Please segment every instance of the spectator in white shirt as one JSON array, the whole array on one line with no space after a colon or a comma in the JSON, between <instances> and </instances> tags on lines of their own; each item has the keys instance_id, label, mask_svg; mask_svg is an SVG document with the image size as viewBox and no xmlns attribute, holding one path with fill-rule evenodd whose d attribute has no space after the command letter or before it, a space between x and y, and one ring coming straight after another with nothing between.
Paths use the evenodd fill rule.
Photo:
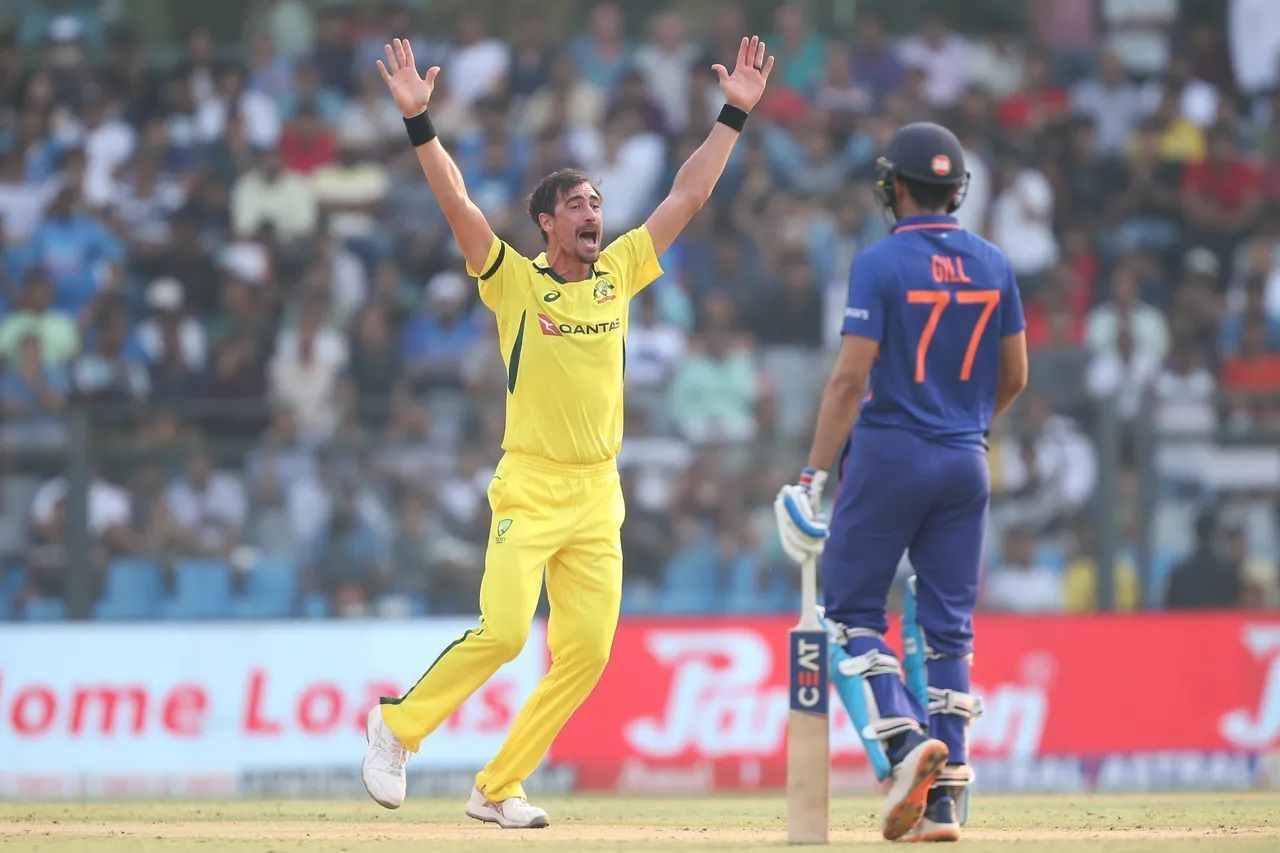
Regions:
<instances>
[{"instance_id":1,"label":"spectator in white shirt","mask_svg":"<svg viewBox=\"0 0 1280 853\"><path fill-rule=\"evenodd\" d=\"M342 335L332 328L324 325L325 307L321 302L311 301L304 306L296 329L282 329L269 369L270 396L274 404L292 408L297 414L301 434L308 440L325 440L332 436L338 424L340 410L340 382L348 357L347 345Z\"/></svg>"},{"instance_id":2,"label":"spectator in white shirt","mask_svg":"<svg viewBox=\"0 0 1280 853\"><path fill-rule=\"evenodd\" d=\"M254 237L264 225L272 227L279 238L286 241L309 236L314 233L318 218L318 207L314 192L306 178L288 172L283 169L279 153L275 148L259 148L254 169L243 174L231 189L231 215L233 231L239 237Z\"/></svg>"},{"instance_id":3,"label":"spectator in white shirt","mask_svg":"<svg viewBox=\"0 0 1280 853\"><path fill-rule=\"evenodd\" d=\"M1082 81L1071 91L1072 109L1089 116L1094 120L1099 152L1112 155L1123 155L1140 118L1142 99L1138 87L1129 81L1123 65L1114 53L1108 51L1101 54L1098 61L1098 72L1095 76Z\"/></svg>"},{"instance_id":4,"label":"spectator in white shirt","mask_svg":"<svg viewBox=\"0 0 1280 853\"><path fill-rule=\"evenodd\" d=\"M449 60L449 67L446 73L450 75L454 97L464 103L472 103L497 91L505 79L510 65L510 56L506 43L487 34L485 18L481 12L476 10L465 10L459 15L457 30L457 46Z\"/></svg>"},{"instance_id":5,"label":"spectator in white shirt","mask_svg":"<svg viewBox=\"0 0 1280 853\"><path fill-rule=\"evenodd\" d=\"M1113 272L1111 280L1111 300L1093 309L1086 320L1085 338L1087 346L1095 353L1117 348L1122 327L1127 327L1131 333L1135 351L1156 364L1162 363L1168 349L1169 334L1167 321L1160 310L1139 299L1139 280L1130 266L1121 263Z\"/></svg>"},{"instance_id":6,"label":"spectator in white shirt","mask_svg":"<svg viewBox=\"0 0 1280 853\"><path fill-rule=\"evenodd\" d=\"M648 88L663 110L668 128L675 133L682 133L690 124L690 70L700 54L700 48L686 37L686 20L677 8L673 7L653 16L650 21L652 38L636 51L635 66L645 78Z\"/></svg>"},{"instance_id":7,"label":"spectator in white shirt","mask_svg":"<svg viewBox=\"0 0 1280 853\"><path fill-rule=\"evenodd\" d=\"M1006 160L1002 166L1002 189L993 202L991 213L991 238L1005 253L1021 284L1026 285L1047 273L1058 259L1059 248L1052 226L1054 203L1053 189L1045 175L1035 168L1021 166L1013 160Z\"/></svg>"},{"instance_id":8,"label":"spectator in white shirt","mask_svg":"<svg viewBox=\"0 0 1280 853\"><path fill-rule=\"evenodd\" d=\"M983 602L988 609L1023 613L1044 612L1060 612L1064 605L1062 576L1051 568L1037 563L1035 552L1035 540L1027 531L1014 528L1007 531L1004 537L1001 559L998 565L986 578Z\"/></svg>"},{"instance_id":9,"label":"spectator in white shirt","mask_svg":"<svg viewBox=\"0 0 1280 853\"><path fill-rule=\"evenodd\" d=\"M967 73L969 62L968 44L964 38L949 31L944 15L935 12L925 15L919 35L904 39L899 49L899 56L903 66L920 69L924 72L923 97L931 107L947 107L953 104L968 84Z\"/></svg>"},{"instance_id":10,"label":"spectator in white shirt","mask_svg":"<svg viewBox=\"0 0 1280 853\"><path fill-rule=\"evenodd\" d=\"M157 521L162 532L161 539L170 553L182 556L214 556L227 558L240 542L240 533L247 516L247 501L242 485L236 476L215 470L211 459L204 447L196 447L189 452L183 475L170 484L165 493Z\"/></svg>"}]
</instances>

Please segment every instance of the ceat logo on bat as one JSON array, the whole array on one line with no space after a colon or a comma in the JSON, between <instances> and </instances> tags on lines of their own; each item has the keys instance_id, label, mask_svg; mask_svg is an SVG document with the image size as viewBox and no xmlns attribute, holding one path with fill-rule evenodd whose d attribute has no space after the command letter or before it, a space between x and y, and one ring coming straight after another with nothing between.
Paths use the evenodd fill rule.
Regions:
<instances>
[{"instance_id":1,"label":"ceat logo on bat","mask_svg":"<svg viewBox=\"0 0 1280 853\"><path fill-rule=\"evenodd\" d=\"M944 176L950 173L952 166L950 158L942 153L933 157L931 164L932 171L939 176Z\"/></svg>"}]
</instances>

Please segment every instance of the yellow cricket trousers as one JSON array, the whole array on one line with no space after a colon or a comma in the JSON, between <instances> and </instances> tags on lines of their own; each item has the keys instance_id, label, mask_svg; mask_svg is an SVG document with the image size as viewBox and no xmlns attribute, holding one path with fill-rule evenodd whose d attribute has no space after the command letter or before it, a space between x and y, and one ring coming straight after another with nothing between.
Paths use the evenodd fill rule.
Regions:
<instances>
[{"instance_id":1,"label":"yellow cricket trousers","mask_svg":"<svg viewBox=\"0 0 1280 853\"><path fill-rule=\"evenodd\" d=\"M425 738L506 662L516 657L525 646L545 575L550 607L547 635L551 666L517 717L500 751L477 776L476 785L493 801L524 795L522 782L535 770L564 724L592 690L607 663L619 613L622 575L620 532L625 510L615 462L584 466L567 465L527 455L507 453L499 464L487 494L493 514L480 593L480 625L449 646L404 697L383 700L382 710L387 726L414 753Z\"/></svg>"}]
</instances>

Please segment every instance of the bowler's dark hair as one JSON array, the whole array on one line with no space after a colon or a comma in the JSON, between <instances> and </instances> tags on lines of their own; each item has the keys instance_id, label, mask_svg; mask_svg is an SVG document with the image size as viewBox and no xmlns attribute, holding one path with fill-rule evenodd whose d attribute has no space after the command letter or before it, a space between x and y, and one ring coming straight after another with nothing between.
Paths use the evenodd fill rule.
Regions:
<instances>
[{"instance_id":1,"label":"bowler's dark hair","mask_svg":"<svg viewBox=\"0 0 1280 853\"><path fill-rule=\"evenodd\" d=\"M544 242L548 242L548 237L541 227L539 215L543 213L553 215L555 206L569 190L585 182L590 184L599 197L600 191L585 171L575 168L563 168L550 173L540 181L528 199L528 211Z\"/></svg>"}]
</instances>

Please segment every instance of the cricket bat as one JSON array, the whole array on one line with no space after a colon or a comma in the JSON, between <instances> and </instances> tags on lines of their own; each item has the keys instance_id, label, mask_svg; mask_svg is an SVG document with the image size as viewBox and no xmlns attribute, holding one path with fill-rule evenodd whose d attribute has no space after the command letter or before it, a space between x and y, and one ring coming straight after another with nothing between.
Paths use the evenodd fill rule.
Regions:
<instances>
[{"instance_id":1,"label":"cricket bat","mask_svg":"<svg viewBox=\"0 0 1280 853\"><path fill-rule=\"evenodd\" d=\"M802 605L798 624L789 631L789 710L787 736L787 786L788 842L795 844L824 844L828 843L830 770L829 763L829 675L828 636L816 613L816 556L811 556L801 563Z\"/></svg>"}]
</instances>

